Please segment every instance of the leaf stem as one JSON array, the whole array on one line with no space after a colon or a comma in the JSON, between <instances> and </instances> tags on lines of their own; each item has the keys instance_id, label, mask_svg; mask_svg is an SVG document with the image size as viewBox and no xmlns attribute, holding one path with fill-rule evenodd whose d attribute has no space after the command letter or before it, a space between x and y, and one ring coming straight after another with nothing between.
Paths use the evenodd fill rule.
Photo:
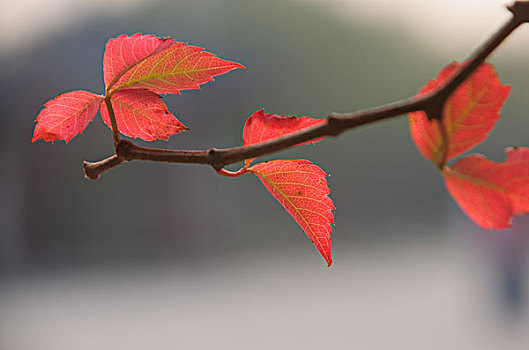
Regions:
<instances>
[{"instance_id":1,"label":"leaf stem","mask_svg":"<svg viewBox=\"0 0 529 350\"><path fill-rule=\"evenodd\" d=\"M116 120L115 115L111 101L111 97L110 95L106 95L104 99L109 115L110 119L114 142L114 146L116 149L120 141L119 131Z\"/></svg>"},{"instance_id":2,"label":"leaf stem","mask_svg":"<svg viewBox=\"0 0 529 350\"><path fill-rule=\"evenodd\" d=\"M246 166L245 166L236 171L231 171L224 168L222 168L215 171L220 175L227 177L236 178L234 177L239 177L248 172L248 170Z\"/></svg>"}]
</instances>

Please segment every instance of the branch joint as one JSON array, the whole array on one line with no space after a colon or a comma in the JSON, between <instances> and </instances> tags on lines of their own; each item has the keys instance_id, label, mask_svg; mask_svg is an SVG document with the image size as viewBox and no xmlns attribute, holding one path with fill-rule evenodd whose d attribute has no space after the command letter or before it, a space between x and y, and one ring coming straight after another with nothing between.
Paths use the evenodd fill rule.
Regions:
<instances>
[{"instance_id":1,"label":"branch joint","mask_svg":"<svg viewBox=\"0 0 529 350\"><path fill-rule=\"evenodd\" d=\"M128 161L133 160L133 158L131 155L131 149L138 147L135 144L128 140L120 140L118 144L116 146L116 154L118 157Z\"/></svg>"},{"instance_id":2,"label":"branch joint","mask_svg":"<svg viewBox=\"0 0 529 350\"><path fill-rule=\"evenodd\" d=\"M221 170L226 164L222 161L221 160L221 153L219 149L214 148L210 148L207 152L208 157L210 161L209 162L209 163L217 172Z\"/></svg>"},{"instance_id":3,"label":"branch joint","mask_svg":"<svg viewBox=\"0 0 529 350\"><path fill-rule=\"evenodd\" d=\"M442 121L444 105L449 95L442 90L438 90L438 91L426 99L423 109L425 112L429 121L435 120Z\"/></svg>"},{"instance_id":4,"label":"branch joint","mask_svg":"<svg viewBox=\"0 0 529 350\"><path fill-rule=\"evenodd\" d=\"M333 112L328 115L327 119L328 131L328 135L331 136L337 136L342 133L344 129L342 125L343 120L339 118L338 114Z\"/></svg>"},{"instance_id":5,"label":"branch joint","mask_svg":"<svg viewBox=\"0 0 529 350\"><path fill-rule=\"evenodd\" d=\"M529 1L527 0L518 0L506 6L508 10L512 13L516 22L521 24L522 23L529 23Z\"/></svg>"}]
</instances>

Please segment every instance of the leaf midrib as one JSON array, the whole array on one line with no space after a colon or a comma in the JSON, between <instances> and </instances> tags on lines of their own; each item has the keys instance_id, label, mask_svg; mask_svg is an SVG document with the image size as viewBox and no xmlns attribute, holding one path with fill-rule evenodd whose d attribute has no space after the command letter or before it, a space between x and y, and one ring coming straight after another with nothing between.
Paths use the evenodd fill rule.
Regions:
<instances>
[{"instance_id":1,"label":"leaf midrib","mask_svg":"<svg viewBox=\"0 0 529 350\"><path fill-rule=\"evenodd\" d=\"M223 66L218 66L199 69L190 70L184 71L173 72L158 74L147 76L140 79L133 80L121 85L118 85L115 89L110 92L114 93L120 90L129 88L133 85L139 83L145 83L151 80L154 80L166 77L169 77L182 74L182 75L186 75L190 73L194 73L199 72L215 69L220 69L232 67L232 65L227 65ZM175 84L168 82L168 84L176 85ZM191 77L190 80L194 80ZM150 84L152 85L156 87L156 85Z\"/></svg>"}]
</instances>

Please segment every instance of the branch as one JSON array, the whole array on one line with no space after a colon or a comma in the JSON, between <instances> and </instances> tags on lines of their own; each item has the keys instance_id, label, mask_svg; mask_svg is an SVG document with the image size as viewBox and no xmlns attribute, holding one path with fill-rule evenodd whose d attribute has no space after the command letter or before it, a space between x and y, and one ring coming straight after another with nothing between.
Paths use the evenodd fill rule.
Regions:
<instances>
[{"instance_id":1,"label":"branch","mask_svg":"<svg viewBox=\"0 0 529 350\"><path fill-rule=\"evenodd\" d=\"M331 113L327 118L325 123L258 144L223 149L195 150L171 150L140 147L127 140L120 140L116 146L116 154L104 160L93 163L84 161L83 166L86 178L97 179L100 174L127 161L138 160L161 162L201 164L211 165L219 174L227 176L244 173L243 168L235 173L230 173L222 169L227 165L247 159L273 153L301 143L325 136L336 136L347 130L363 125L390 118L418 110L424 110L430 119L436 119L441 120L443 108L446 100L460 84L464 82L505 39L521 24L529 22L529 0L518 0L507 7L513 16L484 43L473 52L463 65L459 67L452 78L436 90L427 95L420 98L409 98L378 107L350 113Z\"/></svg>"},{"instance_id":2,"label":"branch","mask_svg":"<svg viewBox=\"0 0 529 350\"><path fill-rule=\"evenodd\" d=\"M85 173L85 177L91 179L96 179L104 172L121 164L126 161L122 158L118 157L116 154L106 159L96 162L91 162L83 161L83 168Z\"/></svg>"}]
</instances>

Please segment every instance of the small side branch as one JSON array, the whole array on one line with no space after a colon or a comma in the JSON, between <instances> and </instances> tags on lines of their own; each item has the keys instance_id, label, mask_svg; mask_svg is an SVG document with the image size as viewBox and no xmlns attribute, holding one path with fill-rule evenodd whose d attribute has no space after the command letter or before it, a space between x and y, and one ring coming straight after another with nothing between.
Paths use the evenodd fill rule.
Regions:
<instances>
[{"instance_id":1,"label":"small side branch","mask_svg":"<svg viewBox=\"0 0 529 350\"><path fill-rule=\"evenodd\" d=\"M217 171L218 174L227 177L233 177L231 178L239 177L248 172L248 171L247 167L242 167L242 168L236 171L230 171L226 169L222 168L218 170Z\"/></svg>"},{"instance_id":2,"label":"small side branch","mask_svg":"<svg viewBox=\"0 0 529 350\"><path fill-rule=\"evenodd\" d=\"M111 103L109 97L104 99L109 111L116 150L116 154L104 160L93 163L84 161L83 166L87 178L96 179L104 172L121 164L126 161L138 160L162 162L201 164L211 165L220 175L233 177L242 175L242 170L233 172L223 169L226 165L252 158L269 154L318 138L328 136L336 136L347 130L363 125L395 117L418 110L424 110L430 119L437 119L441 123L443 107L447 99L484 61L513 31L522 24L529 22L529 0L519 0L508 6L513 15L505 24L482 45L475 50L465 62L454 74L450 80L436 90L418 99L410 98L398 101L390 104L351 113L330 113L325 123L258 144L224 149L194 150L171 150L140 147L129 141L120 139Z\"/></svg>"},{"instance_id":3,"label":"small side branch","mask_svg":"<svg viewBox=\"0 0 529 350\"><path fill-rule=\"evenodd\" d=\"M114 154L113 156L97 162L91 162L83 161L83 168L85 173L85 177L91 179L97 179L102 173L115 167L125 162L125 160Z\"/></svg>"},{"instance_id":4,"label":"small side branch","mask_svg":"<svg viewBox=\"0 0 529 350\"><path fill-rule=\"evenodd\" d=\"M111 101L111 99L110 95L106 95L104 99L109 115L110 119L114 142L114 146L117 147L120 141L119 131L116 120L115 115Z\"/></svg>"}]
</instances>

